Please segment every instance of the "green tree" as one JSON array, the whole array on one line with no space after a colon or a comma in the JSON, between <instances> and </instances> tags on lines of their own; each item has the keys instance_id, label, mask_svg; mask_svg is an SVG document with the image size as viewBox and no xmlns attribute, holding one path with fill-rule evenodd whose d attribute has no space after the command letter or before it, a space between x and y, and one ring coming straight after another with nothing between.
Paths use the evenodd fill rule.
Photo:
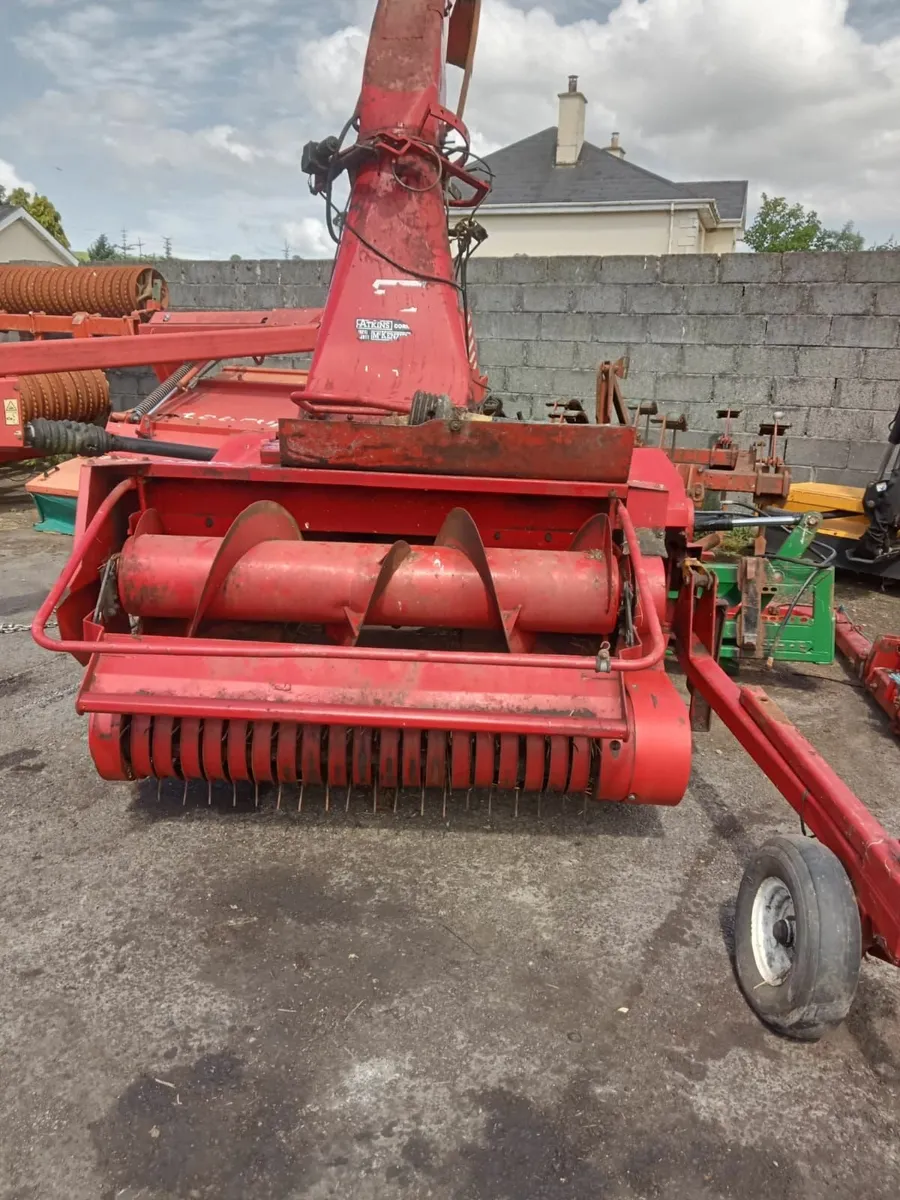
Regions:
<instances>
[{"instance_id":1,"label":"green tree","mask_svg":"<svg viewBox=\"0 0 900 1200\"><path fill-rule=\"evenodd\" d=\"M233 262L242 261L241 255L235 253L230 256L230 261Z\"/></svg>"},{"instance_id":2,"label":"green tree","mask_svg":"<svg viewBox=\"0 0 900 1200\"><path fill-rule=\"evenodd\" d=\"M827 251L862 251L865 247L865 241L863 235L856 230L852 222L848 222L839 230L822 229L812 248L816 250Z\"/></svg>"},{"instance_id":3,"label":"green tree","mask_svg":"<svg viewBox=\"0 0 900 1200\"><path fill-rule=\"evenodd\" d=\"M116 250L105 233L101 233L96 240L88 248L87 253L90 261L107 261L116 258L117 254Z\"/></svg>"},{"instance_id":4,"label":"green tree","mask_svg":"<svg viewBox=\"0 0 900 1200\"><path fill-rule=\"evenodd\" d=\"M763 192L761 205L753 223L745 234L745 242L756 252L827 251L856 251L864 249L864 239L851 222L847 222L840 230L827 230L815 210L807 210L800 204L789 204L784 197L771 197Z\"/></svg>"},{"instance_id":5,"label":"green tree","mask_svg":"<svg viewBox=\"0 0 900 1200\"><path fill-rule=\"evenodd\" d=\"M47 196L37 193L31 194L21 187L17 187L11 191L6 199L6 203L23 208L54 237L64 247L69 248L69 242L63 229L61 216L59 212Z\"/></svg>"}]
</instances>

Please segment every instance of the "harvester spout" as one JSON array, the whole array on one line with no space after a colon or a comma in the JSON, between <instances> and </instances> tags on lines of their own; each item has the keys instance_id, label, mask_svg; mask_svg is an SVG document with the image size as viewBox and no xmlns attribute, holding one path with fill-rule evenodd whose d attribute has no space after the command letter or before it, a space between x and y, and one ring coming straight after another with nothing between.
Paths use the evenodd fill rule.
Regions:
<instances>
[{"instance_id":1,"label":"harvester spout","mask_svg":"<svg viewBox=\"0 0 900 1200\"><path fill-rule=\"evenodd\" d=\"M483 395L483 383L474 367L474 346L450 249L446 207L457 204L448 187L454 178L465 187L468 204L487 193L487 184L466 172L469 136L461 120L444 106L444 78L448 15L444 0L380 0L374 18L359 101L341 139L355 129L356 144L345 152L340 141L326 148L322 142L307 155L316 190L323 192L330 227L339 231L339 246L319 339L305 391L307 403L321 409L377 408L384 401L388 411L409 411L416 391L448 397L454 407L472 407ZM335 177L345 166L351 178L347 210L338 213L332 190Z\"/></svg>"}]
</instances>

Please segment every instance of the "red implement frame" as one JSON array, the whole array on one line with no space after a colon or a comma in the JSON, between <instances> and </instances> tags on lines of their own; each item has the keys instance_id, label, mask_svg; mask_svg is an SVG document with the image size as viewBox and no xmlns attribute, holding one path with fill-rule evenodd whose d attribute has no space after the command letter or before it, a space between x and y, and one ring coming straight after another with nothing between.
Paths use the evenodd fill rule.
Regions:
<instances>
[{"instance_id":1,"label":"red implement frame","mask_svg":"<svg viewBox=\"0 0 900 1200\"><path fill-rule=\"evenodd\" d=\"M309 353L317 341L321 309L283 310L264 311L133 314L129 317L18 315L0 314L0 326L35 334L36 340L0 346L1 373L10 377L0 381L0 461L35 457L35 451L25 446L24 422L14 378L44 373L49 368L53 373L150 365L162 382L184 363L198 364L169 400L138 424L129 424L126 414L111 414L110 431L122 436L152 436L199 445L217 445L234 433L277 435L278 420L295 412L307 380L306 372L278 373L226 368L216 378L206 379L186 398L185 389L201 368L230 357L250 356L259 361L266 355ZM43 340L44 333L72 333L68 340ZM243 385L239 391L229 386L236 376ZM258 390L246 386L257 381Z\"/></svg>"},{"instance_id":2,"label":"red implement frame","mask_svg":"<svg viewBox=\"0 0 900 1200\"><path fill-rule=\"evenodd\" d=\"M466 154L448 149L450 130L469 143L459 118L442 104L446 19L456 12L451 60L470 67L478 4L430 0L379 0L354 121L357 143L328 162L351 175L351 194L325 309L223 322L214 314L153 317L135 336L0 347L0 375L96 367L175 364L315 350L308 377L290 398L304 418L280 422L280 443L269 428L225 438L212 462L176 462L128 455L84 468L73 555L32 625L39 646L76 655L87 667L77 706L91 715L91 746L99 770L111 779L147 775L259 781L296 779L330 785L373 780L376 742L380 782L433 785L449 774L482 784L518 784L518 754L528 788L600 785L597 794L629 802L678 803L688 783L689 745L686 708L661 668L670 634L692 690L691 726L703 729L715 711L815 835L838 856L854 885L867 950L900 964L900 844L890 836L761 690L737 685L716 663L722 616L714 577L684 555L693 533L693 508L678 470L694 489L785 488L771 445L767 461L746 471L738 451L724 443L674 466L662 448L632 448L633 429L594 442L597 464L575 454L572 437L597 437L578 425L475 432L485 381L478 371L447 235L446 206L471 203L450 193L450 180L483 195L487 185L465 172ZM216 636L214 602L242 558L263 542L297 540L359 542L359 536L386 546L376 579L345 603L338 645L290 637L283 629ZM617 555L618 567L597 594L618 618L615 646L602 641L595 653L547 651L515 628L516 608L503 602L487 545L535 552L522 580L551 561L540 550ZM449 585L473 588L477 611L506 650L396 648L357 644L368 613L375 613L412 546L451 546L469 565ZM192 615L133 629L118 592L117 558L127 538L156 537L219 539ZM669 609L662 557L642 554L635 527L666 536L677 598ZM609 366L597 390L604 421L623 416L617 369ZM453 446L460 434L478 455L476 471ZM420 410L445 417L415 428L402 418ZM440 596L442 563L435 563L433 595ZM60 641L45 631L56 610ZM609 600L615 573L621 604Z\"/></svg>"},{"instance_id":3,"label":"red implement frame","mask_svg":"<svg viewBox=\"0 0 900 1200\"><path fill-rule=\"evenodd\" d=\"M770 504L787 498L790 487L790 475L783 462L760 457L754 448L742 450L735 446L723 448L714 446L706 449L675 447L670 452L670 457L678 468L690 496L697 503L701 502L708 490L720 492L739 492L752 495L759 504Z\"/></svg>"},{"instance_id":4,"label":"red implement frame","mask_svg":"<svg viewBox=\"0 0 900 1200\"><path fill-rule=\"evenodd\" d=\"M41 342L11 344L0 347L0 372L7 374L32 374L46 371L50 363L53 370L105 369L241 357L307 353L315 348L318 331L319 310L297 310L298 323L272 326L222 327L192 332L153 332L154 336L91 338L75 338L50 344Z\"/></svg>"},{"instance_id":5,"label":"red implement frame","mask_svg":"<svg viewBox=\"0 0 900 1200\"><path fill-rule=\"evenodd\" d=\"M0 310L0 330L7 332L16 332L28 334L36 340L42 340L48 335L68 335L76 338L122 336L132 336L136 334L141 324L150 314L134 313L125 316L107 317L94 314L78 313L71 315L50 315L43 313L11 313Z\"/></svg>"},{"instance_id":6,"label":"red implement frame","mask_svg":"<svg viewBox=\"0 0 900 1200\"><path fill-rule=\"evenodd\" d=\"M716 578L703 568L686 567L687 577L678 597L675 622L676 650L692 691L691 715L693 728L707 728L710 709L716 713L800 816L806 827L839 858L853 883L862 919L864 942L872 953L900 966L900 842L890 835L760 687L741 687L720 668L715 655L722 612L716 602Z\"/></svg>"},{"instance_id":7,"label":"red implement frame","mask_svg":"<svg viewBox=\"0 0 900 1200\"><path fill-rule=\"evenodd\" d=\"M900 636L884 635L871 642L840 607L836 612L835 641L838 648L874 699L888 715L892 732L900 736Z\"/></svg>"},{"instance_id":8,"label":"red implement frame","mask_svg":"<svg viewBox=\"0 0 900 1200\"><path fill-rule=\"evenodd\" d=\"M790 487L790 476L783 459L776 452L777 437L788 428L777 424L762 426L760 431L769 437L768 451L764 454L757 445L743 450L733 440L730 430L730 420L741 414L735 410L721 410L718 416L726 418L726 431L716 438L713 446L697 448L676 446L676 434L687 429L686 417L658 416L657 402L648 402L635 406L631 420L619 381L627 376L628 359L605 361L598 365L596 380L596 424L632 424L637 431L642 416L646 418L644 439L647 443L651 421L660 426L658 444L676 466L691 500L696 504L701 504L707 491L747 493L760 504L770 504L787 498ZM671 443L666 447L666 436L671 431Z\"/></svg>"}]
</instances>

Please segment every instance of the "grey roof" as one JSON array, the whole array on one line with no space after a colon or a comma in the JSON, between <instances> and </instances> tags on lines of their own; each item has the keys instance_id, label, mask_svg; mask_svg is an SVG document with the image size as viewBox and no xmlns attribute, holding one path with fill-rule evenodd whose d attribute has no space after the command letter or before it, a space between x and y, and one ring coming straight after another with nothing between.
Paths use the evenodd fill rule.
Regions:
<instances>
[{"instance_id":1,"label":"grey roof","mask_svg":"<svg viewBox=\"0 0 900 1200\"><path fill-rule=\"evenodd\" d=\"M0 204L0 222L4 221L12 214L17 211L17 206L6 204Z\"/></svg>"},{"instance_id":2,"label":"grey roof","mask_svg":"<svg viewBox=\"0 0 900 1200\"><path fill-rule=\"evenodd\" d=\"M721 219L726 220L739 220L745 216L747 202L748 180L736 180L734 181L695 181L682 183L681 186L693 192L700 198L715 198Z\"/></svg>"},{"instance_id":3,"label":"grey roof","mask_svg":"<svg viewBox=\"0 0 900 1200\"><path fill-rule=\"evenodd\" d=\"M747 189L747 181L677 183L632 164L588 142L584 142L578 164L570 167L555 167L557 128L551 127L484 157L493 174L493 188L483 207L499 205L535 205L657 202L701 198L716 200L722 219L738 219L743 215Z\"/></svg>"}]
</instances>

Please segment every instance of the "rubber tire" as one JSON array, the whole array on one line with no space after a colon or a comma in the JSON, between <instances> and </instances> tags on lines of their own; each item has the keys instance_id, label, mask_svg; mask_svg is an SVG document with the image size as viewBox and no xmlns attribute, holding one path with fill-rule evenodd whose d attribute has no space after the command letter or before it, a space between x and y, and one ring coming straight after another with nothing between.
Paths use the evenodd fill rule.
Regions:
<instances>
[{"instance_id":1,"label":"rubber tire","mask_svg":"<svg viewBox=\"0 0 900 1200\"><path fill-rule=\"evenodd\" d=\"M844 1020L850 1009L858 982L862 951L859 912L851 882L837 856L820 842L801 836L779 836L763 845L747 866L738 894L735 916L735 970L746 1000L763 1022L781 1034L798 1040L814 1041ZM754 899L764 879L773 876L781 880L791 895L795 913L794 961L785 981L775 986L764 981L756 962L752 944L752 914Z\"/></svg>"},{"instance_id":2,"label":"rubber tire","mask_svg":"<svg viewBox=\"0 0 900 1200\"><path fill-rule=\"evenodd\" d=\"M429 393L420 390L414 393L408 420L408 425L420 425L432 420L448 420L452 417L453 411L452 403L449 396L443 394Z\"/></svg>"}]
</instances>

